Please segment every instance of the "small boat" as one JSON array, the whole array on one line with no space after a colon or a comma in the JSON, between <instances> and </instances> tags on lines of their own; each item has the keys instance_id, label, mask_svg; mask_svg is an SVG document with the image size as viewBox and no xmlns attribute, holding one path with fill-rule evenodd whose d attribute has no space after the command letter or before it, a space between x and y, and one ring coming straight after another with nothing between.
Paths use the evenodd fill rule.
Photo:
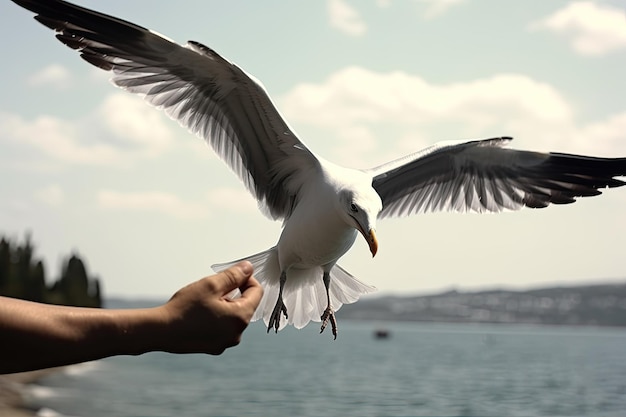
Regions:
<instances>
[{"instance_id":1,"label":"small boat","mask_svg":"<svg viewBox=\"0 0 626 417\"><path fill-rule=\"evenodd\" d=\"M380 328L382 329L376 329L374 332L374 337L377 339L386 339L390 337L390 333L389 330Z\"/></svg>"}]
</instances>

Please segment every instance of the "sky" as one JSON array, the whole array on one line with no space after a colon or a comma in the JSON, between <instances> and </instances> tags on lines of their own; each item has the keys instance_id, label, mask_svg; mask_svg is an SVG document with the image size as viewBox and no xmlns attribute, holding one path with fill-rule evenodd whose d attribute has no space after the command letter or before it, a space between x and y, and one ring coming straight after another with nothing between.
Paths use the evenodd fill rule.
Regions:
<instances>
[{"instance_id":1,"label":"sky","mask_svg":"<svg viewBox=\"0 0 626 417\"><path fill-rule=\"evenodd\" d=\"M513 148L613 157L626 155L626 6L620 1L550 1L504 2L492 0L334 0L310 2L264 1L223 1L83 0L78 4L145 26L182 44L191 39L207 45L261 80L278 107L305 145L326 159L352 168L369 168L423 148L438 141L513 136ZM7 0L0 3L0 49L3 61L0 95L0 233L20 241L29 231L49 280L59 277L62 260L74 253L84 258L89 273L100 278L105 296L133 298L167 297L184 285L212 273L210 266L262 251L276 244L282 224L265 218L238 179L201 139L196 137L138 98L111 85L108 73L92 67L55 39L52 32L32 19L32 14ZM526 288L626 280L626 186L568 205L496 214L438 213L378 221L379 252L374 259L361 238L338 263L362 281L377 287L380 294L417 294L451 289Z\"/></svg>"}]
</instances>

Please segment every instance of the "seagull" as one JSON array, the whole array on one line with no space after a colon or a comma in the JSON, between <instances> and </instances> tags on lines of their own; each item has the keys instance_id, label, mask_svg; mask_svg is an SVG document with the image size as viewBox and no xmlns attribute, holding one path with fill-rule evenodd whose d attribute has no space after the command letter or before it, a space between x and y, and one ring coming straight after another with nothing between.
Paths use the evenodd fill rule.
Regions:
<instances>
[{"instance_id":1,"label":"seagull","mask_svg":"<svg viewBox=\"0 0 626 417\"><path fill-rule=\"evenodd\" d=\"M335 313L343 304L352 303L375 288L358 280L337 264L361 234L374 257L379 249L376 234L377 220L436 211L476 212L496 212L571 203L578 197L599 195L602 188L623 186L626 182L615 177L626 176L626 158L604 158L558 153L542 153L508 148L511 137L437 143L420 151L371 169L351 169L339 166L318 156L301 141L278 111L261 82L205 45L192 40L182 45L141 26L60 0L11 0L35 14L35 19L55 32L58 40L78 52L88 63L112 73L112 82L126 91L137 94L207 142L240 179L258 201L259 207L269 218L283 221L282 231L275 247L245 258L255 266L255 275L266 290L252 320L263 318L268 330L277 332L288 324L301 328L311 321L321 322L321 333L330 324L335 339L338 331ZM213 265L217 272L238 261Z\"/></svg>"}]
</instances>

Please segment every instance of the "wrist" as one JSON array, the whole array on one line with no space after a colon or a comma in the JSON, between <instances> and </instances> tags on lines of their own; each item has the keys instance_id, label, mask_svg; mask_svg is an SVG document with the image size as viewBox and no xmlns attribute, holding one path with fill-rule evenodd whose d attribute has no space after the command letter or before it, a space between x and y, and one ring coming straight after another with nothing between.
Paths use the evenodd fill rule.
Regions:
<instances>
[{"instance_id":1,"label":"wrist","mask_svg":"<svg viewBox=\"0 0 626 417\"><path fill-rule=\"evenodd\" d=\"M148 352L165 350L166 335L168 326L168 319L165 311L160 307L154 307L153 308L126 310L118 310L114 312L116 315L113 320L115 324L115 336L119 341L119 343L111 343L111 345L119 347L120 352L112 352L113 354L130 355L140 355Z\"/></svg>"}]
</instances>

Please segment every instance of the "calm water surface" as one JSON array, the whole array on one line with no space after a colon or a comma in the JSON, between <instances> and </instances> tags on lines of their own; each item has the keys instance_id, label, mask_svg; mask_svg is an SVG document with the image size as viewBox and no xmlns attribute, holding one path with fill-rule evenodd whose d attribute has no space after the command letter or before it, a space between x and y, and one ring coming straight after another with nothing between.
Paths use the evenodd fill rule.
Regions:
<instances>
[{"instance_id":1,"label":"calm water surface","mask_svg":"<svg viewBox=\"0 0 626 417\"><path fill-rule=\"evenodd\" d=\"M277 334L266 334L262 324L254 322L246 332L242 344L220 356L150 354L139 357L117 357L71 368L66 372L53 375L33 390L33 403L48 408L42 414L86 417L163 416L491 416L626 416L626 330L599 328L384 323L392 336L386 340L375 340L372 333L380 324L343 320L337 341L328 334L319 335L316 323L300 331L290 328Z\"/></svg>"}]
</instances>

